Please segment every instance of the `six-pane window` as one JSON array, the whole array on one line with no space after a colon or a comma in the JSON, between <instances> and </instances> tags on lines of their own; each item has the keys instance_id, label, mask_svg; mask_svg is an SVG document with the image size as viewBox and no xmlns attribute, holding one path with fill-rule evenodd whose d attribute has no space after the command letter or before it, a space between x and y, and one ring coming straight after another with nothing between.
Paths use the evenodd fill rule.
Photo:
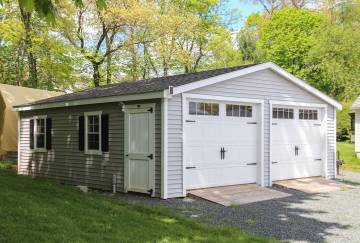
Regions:
<instances>
[{"instance_id":1,"label":"six-pane window","mask_svg":"<svg viewBox=\"0 0 360 243\"><path fill-rule=\"evenodd\" d=\"M305 109L299 109L299 119L302 120L317 120L318 118L318 112L317 110Z\"/></svg>"},{"instance_id":2,"label":"six-pane window","mask_svg":"<svg viewBox=\"0 0 360 243\"><path fill-rule=\"evenodd\" d=\"M36 141L36 148L39 149L44 149L45 147L45 118L40 118L36 119L36 127L35 131Z\"/></svg>"},{"instance_id":3,"label":"six-pane window","mask_svg":"<svg viewBox=\"0 0 360 243\"><path fill-rule=\"evenodd\" d=\"M197 115L214 116L218 116L219 114L219 105L218 103L214 103L196 102L189 102L189 114L192 115Z\"/></svg>"},{"instance_id":4,"label":"six-pane window","mask_svg":"<svg viewBox=\"0 0 360 243\"><path fill-rule=\"evenodd\" d=\"M227 104L226 105L226 116L241 117L252 117L252 106L239 105Z\"/></svg>"},{"instance_id":5,"label":"six-pane window","mask_svg":"<svg viewBox=\"0 0 360 243\"><path fill-rule=\"evenodd\" d=\"M100 116L98 115L88 115L87 118L87 149L90 150L98 150L100 149L99 144L100 146Z\"/></svg>"},{"instance_id":6,"label":"six-pane window","mask_svg":"<svg viewBox=\"0 0 360 243\"><path fill-rule=\"evenodd\" d=\"M278 119L294 119L294 109L288 108L273 108L273 118Z\"/></svg>"}]
</instances>

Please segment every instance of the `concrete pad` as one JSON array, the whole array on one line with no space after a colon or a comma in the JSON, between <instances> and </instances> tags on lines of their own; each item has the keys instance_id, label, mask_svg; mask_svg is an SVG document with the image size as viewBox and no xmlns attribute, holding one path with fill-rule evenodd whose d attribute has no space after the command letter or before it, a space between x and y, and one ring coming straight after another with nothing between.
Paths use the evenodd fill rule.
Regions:
<instances>
[{"instance_id":1,"label":"concrete pad","mask_svg":"<svg viewBox=\"0 0 360 243\"><path fill-rule=\"evenodd\" d=\"M257 202L287 197L292 195L282 192L268 188L261 187L257 185L253 184L245 184L243 185L237 185L218 187L201 189L191 190L187 193L191 197L196 197L200 198L216 203L220 204L224 206L240 205Z\"/></svg>"},{"instance_id":2,"label":"concrete pad","mask_svg":"<svg viewBox=\"0 0 360 243\"><path fill-rule=\"evenodd\" d=\"M286 180L273 182L273 186L277 187L276 186L284 188L288 188L309 193L327 193L335 191L338 191L346 189L352 189L356 187L350 185L333 180L328 180L322 177L311 177L309 178L305 178Z\"/></svg>"}]
</instances>

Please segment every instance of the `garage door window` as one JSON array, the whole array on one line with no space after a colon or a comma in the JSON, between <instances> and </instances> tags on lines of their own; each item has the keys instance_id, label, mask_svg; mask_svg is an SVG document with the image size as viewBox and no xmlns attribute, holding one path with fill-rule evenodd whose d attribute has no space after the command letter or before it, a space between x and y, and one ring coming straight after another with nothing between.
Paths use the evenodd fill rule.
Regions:
<instances>
[{"instance_id":1,"label":"garage door window","mask_svg":"<svg viewBox=\"0 0 360 243\"><path fill-rule=\"evenodd\" d=\"M241 117L252 117L252 106L239 105L227 104L226 107L226 116Z\"/></svg>"},{"instance_id":2,"label":"garage door window","mask_svg":"<svg viewBox=\"0 0 360 243\"><path fill-rule=\"evenodd\" d=\"M317 110L303 109L299 109L299 119L302 120L318 120L318 112Z\"/></svg>"},{"instance_id":3,"label":"garage door window","mask_svg":"<svg viewBox=\"0 0 360 243\"><path fill-rule=\"evenodd\" d=\"M214 116L218 116L219 114L219 104L215 103L196 102L189 102L189 114L192 115L197 115Z\"/></svg>"},{"instance_id":4,"label":"garage door window","mask_svg":"<svg viewBox=\"0 0 360 243\"><path fill-rule=\"evenodd\" d=\"M294 109L286 108L273 108L273 118L278 119L294 119Z\"/></svg>"}]
</instances>

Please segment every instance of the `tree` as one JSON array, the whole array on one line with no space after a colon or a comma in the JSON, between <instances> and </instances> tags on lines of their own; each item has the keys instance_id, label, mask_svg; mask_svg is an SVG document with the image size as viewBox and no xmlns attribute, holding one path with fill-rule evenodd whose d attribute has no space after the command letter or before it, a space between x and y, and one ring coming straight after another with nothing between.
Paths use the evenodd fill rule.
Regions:
<instances>
[{"instance_id":1,"label":"tree","mask_svg":"<svg viewBox=\"0 0 360 243\"><path fill-rule=\"evenodd\" d=\"M319 31L325 18L318 13L307 9L286 8L275 12L271 19L270 19L264 23L260 31L260 38L257 46L262 50L265 55L265 59L276 63L298 77L306 78L306 73L308 69L306 59L309 54L309 51L316 42L316 35Z\"/></svg>"}]
</instances>

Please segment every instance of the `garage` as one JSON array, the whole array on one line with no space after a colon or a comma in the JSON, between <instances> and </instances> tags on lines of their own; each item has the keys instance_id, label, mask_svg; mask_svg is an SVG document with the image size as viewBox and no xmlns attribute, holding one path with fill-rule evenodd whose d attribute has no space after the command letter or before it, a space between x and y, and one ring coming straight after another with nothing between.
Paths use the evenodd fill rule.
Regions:
<instances>
[{"instance_id":1,"label":"garage","mask_svg":"<svg viewBox=\"0 0 360 243\"><path fill-rule=\"evenodd\" d=\"M256 183L258 176L259 154L259 113L258 104L228 101L204 100L189 99L187 102L187 113L185 121L186 180L188 189L251 183Z\"/></svg>"},{"instance_id":2,"label":"garage","mask_svg":"<svg viewBox=\"0 0 360 243\"><path fill-rule=\"evenodd\" d=\"M271 173L273 181L307 177L320 176L323 174L324 162L325 135L324 130L323 113L322 109L315 107L300 107L278 105L272 106L271 135Z\"/></svg>"}]
</instances>

